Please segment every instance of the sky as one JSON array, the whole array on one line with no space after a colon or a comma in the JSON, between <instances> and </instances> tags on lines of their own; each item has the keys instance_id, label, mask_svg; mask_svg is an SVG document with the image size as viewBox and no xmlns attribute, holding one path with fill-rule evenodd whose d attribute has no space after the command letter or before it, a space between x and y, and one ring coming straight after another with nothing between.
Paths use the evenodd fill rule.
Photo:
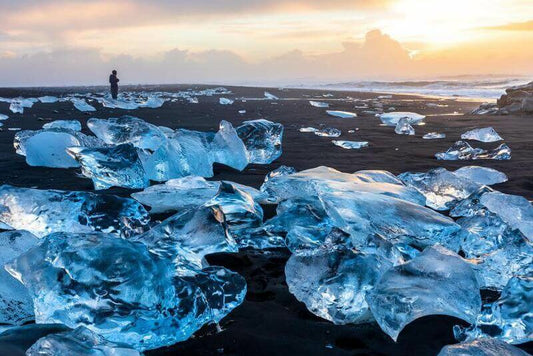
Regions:
<instances>
[{"instance_id":1,"label":"sky","mask_svg":"<svg viewBox=\"0 0 533 356\"><path fill-rule=\"evenodd\" d=\"M468 75L477 76L496 75L513 76L533 74L533 0L218 0L0 0L0 86L24 85L82 85L105 84L110 70L116 68L123 83L183 83L292 84L342 82L361 80L416 80Z\"/></svg>"}]
</instances>

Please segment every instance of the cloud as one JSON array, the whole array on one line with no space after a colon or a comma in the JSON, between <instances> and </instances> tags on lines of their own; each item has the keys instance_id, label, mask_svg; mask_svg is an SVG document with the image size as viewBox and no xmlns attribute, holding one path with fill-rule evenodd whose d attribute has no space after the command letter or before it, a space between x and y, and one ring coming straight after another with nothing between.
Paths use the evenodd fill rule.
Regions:
<instances>
[{"instance_id":1,"label":"cloud","mask_svg":"<svg viewBox=\"0 0 533 356\"><path fill-rule=\"evenodd\" d=\"M498 26L486 27L482 28L488 30L509 31L533 31L533 20L525 22L514 23Z\"/></svg>"}]
</instances>

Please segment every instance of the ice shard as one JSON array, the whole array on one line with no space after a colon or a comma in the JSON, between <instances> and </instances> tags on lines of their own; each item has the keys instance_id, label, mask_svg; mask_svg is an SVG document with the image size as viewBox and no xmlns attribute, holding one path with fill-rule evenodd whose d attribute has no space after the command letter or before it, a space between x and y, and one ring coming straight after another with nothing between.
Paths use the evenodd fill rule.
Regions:
<instances>
[{"instance_id":1,"label":"ice shard","mask_svg":"<svg viewBox=\"0 0 533 356\"><path fill-rule=\"evenodd\" d=\"M314 134L318 136L324 137L328 137L335 138L341 136L342 132L339 129L327 127L325 128L314 131Z\"/></svg>"},{"instance_id":2,"label":"ice shard","mask_svg":"<svg viewBox=\"0 0 533 356\"><path fill-rule=\"evenodd\" d=\"M480 199L481 204L485 206L488 210L497 215L511 227L519 230L528 238L530 242L533 242L533 207L529 201L523 197L515 195L511 195L498 192L489 192L482 195Z\"/></svg>"},{"instance_id":3,"label":"ice shard","mask_svg":"<svg viewBox=\"0 0 533 356\"><path fill-rule=\"evenodd\" d=\"M304 127L299 129L299 132L308 133L308 132L313 133L318 131L319 129L311 127Z\"/></svg>"},{"instance_id":4,"label":"ice shard","mask_svg":"<svg viewBox=\"0 0 533 356\"><path fill-rule=\"evenodd\" d=\"M232 124L224 120L220 122L219 130L215 135L211 143L211 154L214 161L241 171L247 166L249 162L247 149L237 132L233 127Z\"/></svg>"},{"instance_id":5,"label":"ice shard","mask_svg":"<svg viewBox=\"0 0 533 356\"><path fill-rule=\"evenodd\" d=\"M425 116L416 113L408 112L390 112L388 113L384 113L378 116L384 125L391 126L396 126L402 118L406 119L410 125L417 125L421 123L425 118Z\"/></svg>"},{"instance_id":6,"label":"ice shard","mask_svg":"<svg viewBox=\"0 0 533 356\"><path fill-rule=\"evenodd\" d=\"M236 128L237 135L243 142L248 153L249 162L256 164L270 164L282 155L282 140L284 128L281 124L262 119L258 120L246 121Z\"/></svg>"},{"instance_id":7,"label":"ice shard","mask_svg":"<svg viewBox=\"0 0 533 356\"><path fill-rule=\"evenodd\" d=\"M92 179L95 189L100 190L109 188L113 186L135 189L141 189L149 186L149 181L140 159L136 148L130 144L117 145L119 146L96 148L72 147L66 150L81 166L83 175Z\"/></svg>"},{"instance_id":8,"label":"ice shard","mask_svg":"<svg viewBox=\"0 0 533 356\"><path fill-rule=\"evenodd\" d=\"M102 119L92 118L88 120L87 125L92 132L105 143L113 145L125 144L129 143L138 148L144 149L155 150L166 141L166 135L156 126L149 123L139 118L131 116L123 116L119 118Z\"/></svg>"},{"instance_id":9,"label":"ice shard","mask_svg":"<svg viewBox=\"0 0 533 356\"><path fill-rule=\"evenodd\" d=\"M268 100L279 100L279 97L276 96L266 91L264 93L264 97Z\"/></svg>"},{"instance_id":10,"label":"ice shard","mask_svg":"<svg viewBox=\"0 0 533 356\"><path fill-rule=\"evenodd\" d=\"M63 129L75 131L81 131L81 123L77 120L56 120L51 122L43 124L43 129Z\"/></svg>"},{"instance_id":11,"label":"ice shard","mask_svg":"<svg viewBox=\"0 0 533 356\"><path fill-rule=\"evenodd\" d=\"M441 211L447 210L454 207L457 203L468 197L477 190L481 188L481 185L475 182L457 175L443 168L437 168L423 173L416 173L406 172L399 175L398 178L408 186L416 189L425 196L427 206L433 209Z\"/></svg>"},{"instance_id":12,"label":"ice shard","mask_svg":"<svg viewBox=\"0 0 533 356\"><path fill-rule=\"evenodd\" d=\"M74 234L56 233L47 236L40 245L31 249L5 267L26 286L34 301L37 323L61 323L71 328L83 326L112 342L127 344L140 351L166 346L185 340L207 322L216 322L242 302L246 289L245 280L238 275L221 267L209 267L201 271L190 270L190 275L184 276L177 275L174 264L149 252L145 245L100 233L86 234Z\"/></svg>"},{"instance_id":13,"label":"ice shard","mask_svg":"<svg viewBox=\"0 0 533 356\"><path fill-rule=\"evenodd\" d=\"M85 327L81 326L74 330L55 334L50 334L40 339L26 351L26 356L67 356L71 355L82 356L140 356L141 354L127 345L110 342L104 338Z\"/></svg>"},{"instance_id":14,"label":"ice shard","mask_svg":"<svg viewBox=\"0 0 533 356\"><path fill-rule=\"evenodd\" d=\"M342 111L327 110L326 112L331 116L341 118L353 118L357 117L357 114L352 112Z\"/></svg>"},{"instance_id":15,"label":"ice shard","mask_svg":"<svg viewBox=\"0 0 533 356\"><path fill-rule=\"evenodd\" d=\"M71 98L70 100L73 104L76 109L83 112L93 112L97 110L94 107L87 103L85 99L81 98Z\"/></svg>"},{"instance_id":16,"label":"ice shard","mask_svg":"<svg viewBox=\"0 0 533 356\"><path fill-rule=\"evenodd\" d=\"M19 231L9 231L0 233L0 324L15 325L21 325L34 319L33 302L24 286L4 270L3 266L10 261L38 244L38 238L26 231L21 230Z\"/></svg>"},{"instance_id":17,"label":"ice shard","mask_svg":"<svg viewBox=\"0 0 533 356\"><path fill-rule=\"evenodd\" d=\"M77 192L53 190L42 190L26 188L19 188L3 184L0 188L0 222L4 225L13 229L27 230L40 238L54 232L65 232L74 233L102 231L123 236L128 236L138 231L142 231L150 221L149 216L145 209L139 203L132 199L119 197L111 195L96 194L88 192Z\"/></svg>"},{"instance_id":18,"label":"ice shard","mask_svg":"<svg viewBox=\"0 0 533 356\"><path fill-rule=\"evenodd\" d=\"M442 133L434 132L428 132L430 133L426 133L423 137L423 139L441 139L446 137L446 135Z\"/></svg>"},{"instance_id":19,"label":"ice shard","mask_svg":"<svg viewBox=\"0 0 533 356\"><path fill-rule=\"evenodd\" d=\"M9 116L4 114L0 114L0 121L3 121L8 119L9 117Z\"/></svg>"},{"instance_id":20,"label":"ice shard","mask_svg":"<svg viewBox=\"0 0 533 356\"><path fill-rule=\"evenodd\" d=\"M341 249L337 250L322 250L310 255L292 255L288 261L285 268L286 281L290 291L299 301L303 302L312 313L332 322L337 325L368 322L373 320L366 298L383 273L392 267L392 263L379 256L371 254L367 255L359 253L349 249Z\"/></svg>"},{"instance_id":21,"label":"ice shard","mask_svg":"<svg viewBox=\"0 0 533 356\"><path fill-rule=\"evenodd\" d=\"M485 167L473 166L467 166L460 168L453 173L456 175L462 177L483 185L492 185L502 183L508 180L507 176L503 173L494 169Z\"/></svg>"},{"instance_id":22,"label":"ice shard","mask_svg":"<svg viewBox=\"0 0 533 356\"><path fill-rule=\"evenodd\" d=\"M374 290L367 296L367 301L370 306L372 313L382 330L395 340L406 325L419 318L430 315L448 315L462 319L470 323L474 323L481 308L481 300L479 286L474 272L469 265L454 253L440 246L436 245L425 250L418 256L409 262L392 268L386 272L375 286Z\"/></svg>"},{"instance_id":23,"label":"ice shard","mask_svg":"<svg viewBox=\"0 0 533 356\"><path fill-rule=\"evenodd\" d=\"M233 100L226 98L222 97L220 98L219 99L219 103L222 105L230 105L234 103L234 100Z\"/></svg>"},{"instance_id":24,"label":"ice shard","mask_svg":"<svg viewBox=\"0 0 533 356\"><path fill-rule=\"evenodd\" d=\"M16 101L12 101L10 104L9 108L12 113L17 114L23 114L24 110L24 108L21 103L22 102Z\"/></svg>"},{"instance_id":25,"label":"ice shard","mask_svg":"<svg viewBox=\"0 0 533 356\"><path fill-rule=\"evenodd\" d=\"M398 122L395 128L395 132L396 134L407 135L415 135L415 131L413 127L410 124L407 118L401 118Z\"/></svg>"},{"instance_id":26,"label":"ice shard","mask_svg":"<svg viewBox=\"0 0 533 356\"><path fill-rule=\"evenodd\" d=\"M325 102L313 101L309 101L309 104L314 107L323 108L328 108L329 106L329 104Z\"/></svg>"},{"instance_id":27,"label":"ice shard","mask_svg":"<svg viewBox=\"0 0 533 356\"><path fill-rule=\"evenodd\" d=\"M59 98L58 98L54 96L42 96L37 99L42 103L55 103L59 101Z\"/></svg>"},{"instance_id":28,"label":"ice shard","mask_svg":"<svg viewBox=\"0 0 533 356\"><path fill-rule=\"evenodd\" d=\"M478 317L476 322L473 326L465 328L458 326L454 328L455 335L458 340L462 340L471 341L479 338L490 337L498 339L511 344L519 344L528 342L533 340L533 320L531 317L531 311L533 308L533 275L531 272L526 275L518 275L510 280L503 291L499 299L491 303L486 304Z\"/></svg>"},{"instance_id":29,"label":"ice shard","mask_svg":"<svg viewBox=\"0 0 533 356\"><path fill-rule=\"evenodd\" d=\"M439 353L437 356L500 356L504 355L509 356L530 356L530 354L516 347L496 339L488 338L482 338L467 342L445 346Z\"/></svg>"},{"instance_id":30,"label":"ice shard","mask_svg":"<svg viewBox=\"0 0 533 356\"><path fill-rule=\"evenodd\" d=\"M466 132L461 135L461 139L466 140L474 140L484 142L495 142L503 140L495 130L491 126L486 128L476 129Z\"/></svg>"},{"instance_id":31,"label":"ice shard","mask_svg":"<svg viewBox=\"0 0 533 356\"><path fill-rule=\"evenodd\" d=\"M475 160L482 159L505 160L511 160L511 149L506 144L502 144L496 148L489 151L479 148L473 148L471 145L464 141L458 141L445 152L438 153L434 156L439 160Z\"/></svg>"},{"instance_id":32,"label":"ice shard","mask_svg":"<svg viewBox=\"0 0 533 356\"><path fill-rule=\"evenodd\" d=\"M449 215L453 217L470 217L476 215L485 214L486 210L486 207L482 205L480 200L482 195L488 192L492 192L494 190L487 186L483 186L473 193L467 198L461 201L453 207L450 211Z\"/></svg>"},{"instance_id":33,"label":"ice shard","mask_svg":"<svg viewBox=\"0 0 533 356\"><path fill-rule=\"evenodd\" d=\"M336 140L332 140L332 143L335 145L345 149L360 149L364 147L368 147L368 142L366 141L352 141Z\"/></svg>"}]
</instances>

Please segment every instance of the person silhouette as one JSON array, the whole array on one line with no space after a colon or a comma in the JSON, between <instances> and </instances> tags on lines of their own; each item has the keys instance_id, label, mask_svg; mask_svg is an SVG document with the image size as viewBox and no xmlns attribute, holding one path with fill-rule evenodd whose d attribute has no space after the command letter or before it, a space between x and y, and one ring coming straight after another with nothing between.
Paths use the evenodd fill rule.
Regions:
<instances>
[{"instance_id":1,"label":"person silhouette","mask_svg":"<svg viewBox=\"0 0 533 356\"><path fill-rule=\"evenodd\" d=\"M118 95L118 84L119 80L117 76L117 71L115 70L113 70L111 75L109 77L109 81L111 89L111 95L113 99L117 99Z\"/></svg>"}]
</instances>

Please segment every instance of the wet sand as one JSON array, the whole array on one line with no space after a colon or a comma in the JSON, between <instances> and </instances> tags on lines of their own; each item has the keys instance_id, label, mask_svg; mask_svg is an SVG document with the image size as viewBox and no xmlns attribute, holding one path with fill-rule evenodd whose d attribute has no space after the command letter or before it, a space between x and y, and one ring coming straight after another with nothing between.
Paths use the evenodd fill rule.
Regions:
<instances>
[{"instance_id":1,"label":"wet sand","mask_svg":"<svg viewBox=\"0 0 533 356\"><path fill-rule=\"evenodd\" d=\"M346 98L363 99L378 98L379 93L330 92L334 97L322 97L329 91L292 89L286 90L266 89L283 100L273 101L249 99L225 106L218 104L218 97L199 97L200 104L190 104L184 101L165 103L162 108L132 110L106 109L96 104L98 111L94 113L83 113L75 109L71 103L36 104L22 115L10 114L7 103L0 103L0 113L10 115L0 133L0 183L45 189L92 190L92 182L78 175L78 170L29 167L22 156L16 155L12 144L15 132L7 128L37 129L50 119L79 119L85 132L89 133L85 124L89 117L109 118L129 114L158 125L214 132L222 119L237 124L245 120L262 118L282 123L285 127L282 157L270 165L251 165L241 173L217 164L214 179L223 179L259 187L268 172L282 165L292 166L299 170L325 165L346 172L368 169L384 169L396 174L407 171L423 171L438 167L453 169L472 164L498 169L509 176L510 181L493 187L505 193L521 195L533 200L533 116L475 116L467 114L480 103L400 95L393 95L391 99L380 99L385 109L393 107L398 111L414 111L428 116L425 126L415 126L416 136L395 135L393 127L380 126L379 118L361 113L364 109L356 109L361 103ZM215 354L246 355L298 354L369 355L436 355L443 345L455 343L451 328L460 321L451 317L433 316L417 320L406 328L396 344L374 324L338 326L314 316L289 293L284 278L284 266L289 255L286 249L266 252L246 251L235 254L219 254L208 257L211 263L225 266L243 275L249 285L245 302L221 322L222 333L209 325L198 332L193 338L168 348L147 352L148 355L211 355ZM512 149L512 161L437 161L433 154L446 150L468 129L493 126ZM333 145L330 138L316 136L312 133L301 133L297 129L307 126L317 127L326 126L339 128L343 133L339 140L369 141L369 147L358 150L346 150ZM0 97L58 95L65 91L86 92L87 88L48 89L0 89ZM312 107L307 100L330 102L330 109L357 112L359 117L351 119L339 119L326 114L325 109ZM263 98L264 88L226 87L234 93L224 96L231 98ZM445 133L447 138L438 140L423 140L421 136L430 131ZM169 91L206 86L163 86L149 89ZM117 188L101 192L127 196L131 191ZM500 143L485 144L473 143L475 147L494 148ZM264 213L272 217L274 209L269 206ZM533 345L520 345L531 354ZM427 107L429 102L447 107ZM247 110L245 115L238 114L238 110ZM358 128L355 133L347 133Z\"/></svg>"}]
</instances>

